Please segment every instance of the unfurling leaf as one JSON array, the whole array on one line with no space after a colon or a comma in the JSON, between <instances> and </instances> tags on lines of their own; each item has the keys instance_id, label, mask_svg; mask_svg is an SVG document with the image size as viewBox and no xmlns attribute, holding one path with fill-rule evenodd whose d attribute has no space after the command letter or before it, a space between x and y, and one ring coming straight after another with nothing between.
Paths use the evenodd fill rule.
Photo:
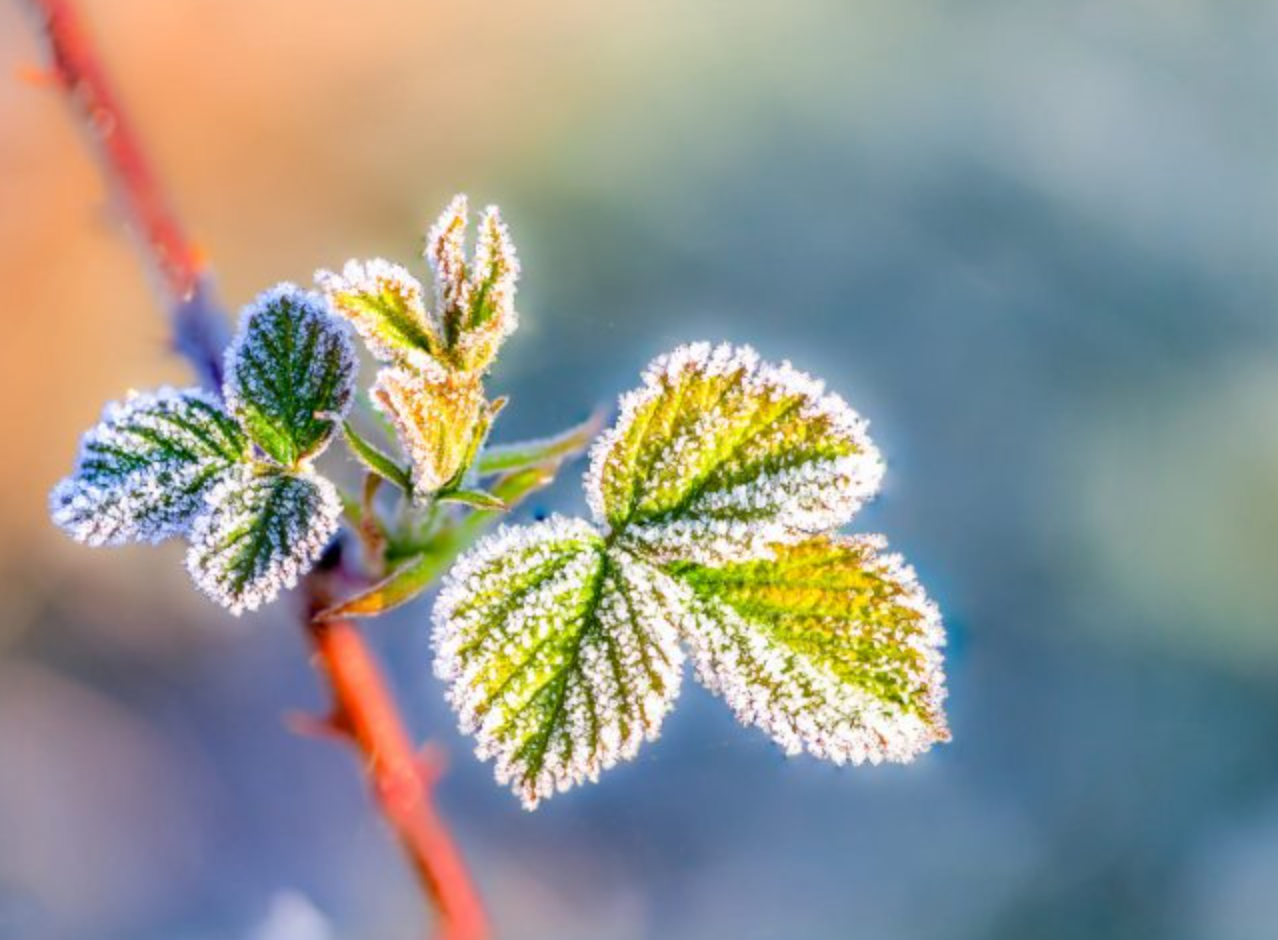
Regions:
<instances>
[{"instance_id":1,"label":"unfurling leaf","mask_svg":"<svg viewBox=\"0 0 1278 940\"><path fill-rule=\"evenodd\" d=\"M452 482L464 470L467 459L474 451L476 435L481 433L480 420L484 410L483 390L476 377L468 375L452 376L443 381L432 381L423 375L397 368L386 368L381 371L372 390L375 405L392 423L402 446L410 457L414 493L423 499Z\"/></svg>"},{"instance_id":2,"label":"unfurling leaf","mask_svg":"<svg viewBox=\"0 0 1278 940\"><path fill-rule=\"evenodd\" d=\"M514 302L520 263L497 207L486 208L480 218L473 265L466 261L467 199L457 195L428 233L424 255L433 272L435 288L433 310L426 307L421 283L403 267L381 260L347 263L341 273L317 271L316 282L336 311L353 323L373 354L382 362L419 373L438 382L447 373L482 373L490 366L503 340L516 328L518 320Z\"/></svg>"},{"instance_id":3,"label":"unfurling leaf","mask_svg":"<svg viewBox=\"0 0 1278 940\"><path fill-rule=\"evenodd\" d=\"M948 736L943 713L942 632L938 612L899 558L880 554L881 539L833 535L876 490L884 468L859 416L818 382L788 365L768 366L749 348L697 344L660 358L645 373L644 387L623 397L619 421L593 447L586 494L601 531L581 520L509 530L481 542L457 564L436 605L436 669L451 682L450 696L465 730L477 732L480 756L496 756L498 779L511 783L527 804L596 774L656 731L651 716L667 707L677 675L677 657L668 641L676 633L693 652L700 680L724 696L742 721L760 726L791 753L803 750L839 762L907 760ZM655 680L643 652L663 654L660 692L637 733L628 690L651 694ZM575 656L577 649L614 650L612 642L640 654Z\"/></svg>"},{"instance_id":4,"label":"unfurling leaf","mask_svg":"<svg viewBox=\"0 0 1278 940\"><path fill-rule=\"evenodd\" d=\"M351 322L372 354L381 362L405 367L443 379L446 346L440 321L425 307L421 283L401 266L378 259L369 262L349 261L340 274L321 270L316 276L317 284L335 310Z\"/></svg>"},{"instance_id":5,"label":"unfurling leaf","mask_svg":"<svg viewBox=\"0 0 1278 940\"><path fill-rule=\"evenodd\" d=\"M501 531L468 554L449 574L436 608L436 672L449 683L449 696L465 732L477 734L479 755L495 758L498 779L511 785L530 809L545 797L590 778L636 752L642 740L654 738L679 689L682 660L675 627L679 590L667 577L621 552L605 550L604 542L589 524L556 518L536 526Z\"/></svg>"},{"instance_id":6,"label":"unfurling leaf","mask_svg":"<svg viewBox=\"0 0 1278 940\"><path fill-rule=\"evenodd\" d=\"M655 361L645 373L643 387L622 397L618 423L595 444L586 492L596 520L667 558L709 560L767 553L771 544L798 541L846 523L867 498L876 493L883 471L882 459L865 434L865 423L838 396L824 393L823 384L786 364L775 366L760 362L753 349L703 344L684 347Z\"/></svg>"},{"instance_id":7,"label":"unfurling leaf","mask_svg":"<svg viewBox=\"0 0 1278 940\"><path fill-rule=\"evenodd\" d=\"M85 436L74 474L60 482L51 494L50 505L53 521L79 541L92 545L114 545L136 540L156 542L185 531L196 513L202 508L204 494L220 473L242 458L246 447L245 437L212 397L197 389L181 391L165 388L153 394L135 394L123 402L107 405L100 423Z\"/></svg>"},{"instance_id":8,"label":"unfurling leaf","mask_svg":"<svg viewBox=\"0 0 1278 940\"><path fill-rule=\"evenodd\" d=\"M236 615L272 601L281 590L294 586L299 576L308 571L338 527L342 506L335 488L328 481L308 473L294 474L244 466L225 476L208 495L208 510L197 519L191 531L191 543L187 558L188 570L200 589Z\"/></svg>"},{"instance_id":9,"label":"unfurling leaf","mask_svg":"<svg viewBox=\"0 0 1278 940\"><path fill-rule=\"evenodd\" d=\"M779 546L773 559L729 563L717 568L676 564L671 573L692 591L694 616L683 627L701 682L722 695L743 723L758 725L791 754L804 750L837 763L904 761L949 736L942 710L944 691L940 649L945 641L936 607L923 593L913 573L897 556L878 554L884 543L877 537L819 538L797 545Z\"/></svg>"},{"instance_id":10,"label":"unfurling leaf","mask_svg":"<svg viewBox=\"0 0 1278 940\"><path fill-rule=\"evenodd\" d=\"M240 330L227 355L225 396L228 407L254 442L273 460L288 469L324 450L335 430L335 420L345 414L353 394L357 361L346 327L330 315L321 299L290 284L282 284L260 295L242 314Z\"/></svg>"}]
</instances>

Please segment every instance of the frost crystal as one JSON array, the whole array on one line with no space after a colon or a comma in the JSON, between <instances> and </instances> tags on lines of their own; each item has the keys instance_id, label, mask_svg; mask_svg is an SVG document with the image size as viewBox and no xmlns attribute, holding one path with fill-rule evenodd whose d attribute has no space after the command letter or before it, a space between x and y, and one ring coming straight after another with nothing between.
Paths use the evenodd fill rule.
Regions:
<instances>
[{"instance_id":1,"label":"frost crystal","mask_svg":"<svg viewBox=\"0 0 1278 940\"><path fill-rule=\"evenodd\" d=\"M94 546L122 544L131 541L157 542L185 531L203 504L203 496L219 474L241 458L246 446L244 436L212 397L197 389L178 391L167 387L152 394L132 394L125 402L108 404L99 424L84 437L74 474L58 483L50 497L52 520L78 541Z\"/></svg>"},{"instance_id":2,"label":"frost crystal","mask_svg":"<svg viewBox=\"0 0 1278 940\"><path fill-rule=\"evenodd\" d=\"M189 573L203 592L236 615L274 600L281 590L293 587L301 574L305 573L337 530L342 504L333 485L321 477L262 471L245 465L226 475L207 496L207 511L200 515L192 528L186 562Z\"/></svg>"},{"instance_id":3,"label":"frost crystal","mask_svg":"<svg viewBox=\"0 0 1278 940\"><path fill-rule=\"evenodd\" d=\"M599 530L584 521L559 519L525 529L508 529L474 547L448 578L435 610L436 667L466 733L476 733L480 757L495 757L498 779L512 785L527 805L597 774L653 736L678 687L681 641L692 651L700 681L723 696L741 720L766 730L788 753L807 752L837 762L907 760L948 736L943 711L942 631L938 611L898 556L882 554L881 538L831 536L876 491L884 468L859 416L819 382L787 365L763 364L751 349L699 344L678 349L650 365L641 388L623 398L618 423L594 447L585 487Z\"/></svg>"},{"instance_id":4,"label":"frost crystal","mask_svg":"<svg viewBox=\"0 0 1278 940\"><path fill-rule=\"evenodd\" d=\"M333 433L333 416L345 412L354 391L355 355L345 325L328 315L320 299L284 283L262 294L243 312L240 331L228 352L223 404L202 391L165 389L106 407L101 423L85 436L75 473L56 486L49 500L53 521L78 540L97 546L137 540L158 541L174 534L189 533L188 569L203 590L236 614L270 600L310 567L336 529L341 504L331 484L310 474L309 461L326 447Z\"/></svg>"}]
</instances>

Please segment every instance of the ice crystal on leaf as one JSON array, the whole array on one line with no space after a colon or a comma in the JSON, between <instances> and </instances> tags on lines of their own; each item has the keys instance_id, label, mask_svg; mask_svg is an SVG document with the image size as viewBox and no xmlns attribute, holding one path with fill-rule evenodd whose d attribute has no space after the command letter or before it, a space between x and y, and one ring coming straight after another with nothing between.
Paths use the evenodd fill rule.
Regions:
<instances>
[{"instance_id":1,"label":"ice crystal on leaf","mask_svg":"<svg viewBox=\"0 0 1278 940\"><path fill-rule=\"evenodd\" d=\"M357 365L354 350L345 328L329 315L322 299L285 283L262 294L242 314L240 332L227 352L225 396L227 407L257 444L274 462L289 468L325 448L336 429L331 416L346 413L352 396Z\"/></svg>"},{"instance_id":2,"label":"ice crystal on leaf","mask_svg":"<svg viewBox=\"0 0 1278 940\"><path fill-rule=\"evenodd\" d=\"M156 542L184 532L203 505L204 494L221 473L243 457L247 441L235 422L228 418L213 397L197 389L178 391L166 387L152 394L132 394L125 402L108 404L99 424L84 436L75 473L55 486L50 501L53 521L79 541L96 546L142 541Z\"/></svg>"},{"instance_id":3,"label":"ice crystal on leaf","mask_svg":"<svg viewBox=\"0 0 1278 940\"><path fill-rule=\"evenodd\" d=\"M679 587L663 574L633 559L627 552L608 549L595 529L585 522L556 517L529 528L506 528L481 544L454 568L436 606L436 672L451 683L449 700L458 711L463 732L478 732L480 756L495 757L498 780L511 784L529 808L552 793L596 776L617 761L634 755L643 740L654 738L679 689L682 661L674 617L681 605Z\"/></svg>"},{"instance_id":4,"label":"ice crystal on leaf","mask_svg":"<svg viewBox=\"0 0 1278 940\"><path fill-rule=\"evenodd\" d=\"M411 371L393 367L380 370L372 390L374 404L390 421L411 462L414 491L422 495L433 493L452 481L464 467L465 460L472 451L473 437L478 432L484 404L483 390L478 380L465 375L432 382Z\"/></svg>"},{"instance_id":5,"label":"ice crystal on leaf","mask_svg":"<svg viewBox=\"0 0 1278 940\"><path fill-rule=\"evenodd\" d=\"M468 265L466 247L468 205L465 196L456 196L427 234L424 256L434 274L434 305L428 309L422 284L407 269L383 260L349 261L340 272L319 271L315 281L336 311L352 323L374 356L385 364L375 380L373 399L391 421L413 467L414 495L422 501L459 478L483 437L487 414L481 381L503 341L518 325L514 302L520 263L497 207L489 207L480 216L473 261Z\"/></svg>"},{"instance_id":6,"label":"ice crystal on leaf","mask_svg":"<svg viewBox=\"0 0 1278 940\"><path fill-rule=\"evenodd\" d=\"M224 476L208 495L205 510L197 517L192 528L186 565L194 581L206 594L235 614L255 609L274 599L281 589L292 587L336 532L342 505L333 484L310 473L264 472L252 466L241 466Z\"/></svg>"},{"instance_id":7,"label":"ice crystal on leaf","mask_svg":"<svg viewBox=\"0 0 1278 940\"><path fill-rule=\"evenodd\" d=\"M883 554L881 538L833 535L877 489L884 467L860 417L819 382L789 366L765 364L748 348L695 344L661 357L648 368L641 388L622 398L619 420L593 448L585 486L596 524L558 519L532 527L507 529L477 545L448 575L435 610L436 666L465 732L476 734L480 757L495 757L498 779L512 786L528 807L633 755L641 742L654 737L678 687L682 646L691 650L699 680L722 696L742 721L762 728L790 754L804 750L837 763L909 759L948 736L943 712L942 631L937 610L899 557Z\"/></svg>"},{"instance_id":8,"label":"ice crystal on leaf","mask_svg":"<svg viewBox=\"0 0 1278 940\"><path fill-rule=\"evenodd\" d=\"M319 299L292 285L280 285L262 294L244 310L239 333L228 351L223 404L204 391L164 389L107 406L101 422L85 436L74 473L54 487L50 502L53 521L79 541L103 545L189 534L188 569L203 590L235 614L269 601L309 568L335 530L339 503L331 485L313 475L308 463L326 447L353 394L356 364L346 325L328 315Z\"/></svg>"}]
</instances>

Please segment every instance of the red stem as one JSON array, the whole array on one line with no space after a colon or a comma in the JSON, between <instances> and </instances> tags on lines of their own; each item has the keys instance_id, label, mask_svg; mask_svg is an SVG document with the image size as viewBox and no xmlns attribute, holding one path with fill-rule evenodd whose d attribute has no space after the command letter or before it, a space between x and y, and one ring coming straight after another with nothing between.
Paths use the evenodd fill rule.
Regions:
<instances>
[{"instance_id":1,"label":"red stem","mask_svg":"<svg viewBox=\"0 0 1278 940\"><path fill-rule=\"evenodd\" d=\"M332 730L348 738L364 756L366 772L382 814L394 830L421 883L440 913L442 940L480 940L488 935L487 917L458 848L430 797L430 788L440 772L438 762L414 750L380 670L353 621L318 622L310 618L308 633L319 667L327 678L334 696L334 710L329 722ZM311 614L329 605L329 598L313 595Z\"/></svg>"},{"instance_id":2,"label":"red stem","mask_svg":"<svg viewBox=\"0 0 1278 940\"><path fill-rule=\"evenodd\" d=\"M307 614L307 632L320 670L329 683L334 701L331 729L340 732L362 755L365 771L380 811L402 845L424 889L440 915L441 937L447 940L481 940L488 936L488 920L456 843L433 805L425 765L414 747L383 676L363 637L351 622L314 623ZM101 153L104 172L120 200L127 224L141 237L147 259L155 265L172 300L174 343L212 390L219 390L226 332L199 256L163 195L145 152L114 92L74 0L27 0L47 41L57 81L86 122ZM322 574L306 579L311 614L329 604Z\"/></svg>"}]
</instances>

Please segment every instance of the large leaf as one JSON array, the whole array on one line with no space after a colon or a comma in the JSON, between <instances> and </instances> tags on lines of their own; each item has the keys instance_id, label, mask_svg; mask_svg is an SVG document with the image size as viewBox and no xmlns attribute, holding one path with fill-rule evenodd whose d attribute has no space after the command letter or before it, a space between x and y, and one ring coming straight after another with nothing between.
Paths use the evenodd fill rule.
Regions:
<instances>
[{"instance_id":1,"label":"large leaf","mask_svg":"<svg viewBox=\"0 0 1278 940\"><path fill-rule=\"evenodd\" d=\"M742 721L763 728L790 754L804 750L835 762L904 761L948 737L942 706L944 694L940 649L944 641L937 610L924 594L913 573L897 556L880 554L880 538L821 538L797 545L777 547L775 559L732 563L716 568L685 564L672 566L672 573L695 597L693 617L683 624L683 635L692 650L699 678L723 697Z\"/></svg>"},{"instance_id":2,"label":"large leaf","mask_svg":"<svg viewBox=\"0 0 1278 940\"><path fill-rule=\"evenodd\" d=\"M646 371L642 388L623 397L618 424L595 444L586 492L597 521L665 558L709 560L764 555L771 544L797 541L844 524L877 489L883 470L879 455L865 434L865 424L837 395L825 394L821 383L783 363L780 367L762 363L752 349L695 343L658 359Z\"/></svg>"},{"instance_id":3,"label":"large leaf","mask_svg":"<svg viewBox=\"0 0 1278 940\"><path fill-rule=\"evenodd\" d=\"M496 774L532 809L540 799L596 776L611 765L634 754L643 740L654 738L678 690L682 658L675 631L683 593L672 580L624 552L606 549L602 540L587 523L555 518L531 527L503 530L483 541L454 567L444 584L435 611L436 674L449 682L449 699L459 715L462 731L477 734L479 756L496 758Z\"/></svg>"},{"instance_id":4,"label":"large leaf","mask_svg":"<svg viewBox=\"0 0 1278 940\"><path fill-rule=\"evenodd\" d=\"M340 274L323 270L317 274L317 283L336 311L350 321L375 357L386 363L403 366L442 378L439 360L444 355L445 343L441 322L425 307L421 282L401 266L379 259L367 262L349 261Z\"/></svg>"},{"instance_id":5,"label":"large leaf","mask_svg":"<svg viewBox=\"0 0 1278 940\"><path fill-rule=\"evenodd\" d=\"M92 545L118 544L134 540L158 541L184 531L203 504L203 495L221 473L242 457L247 444L241 432L213 398L202 391L164 389L154 394L135 395L122 402L108 405L99 424L84 437L75 472L56 486L50 500L53 521L76 539Z\"/></svg>"},{"instance_id":6,"label":"large leaf","mask_svg":"<svg viewBox=\"0 0 1278 940\"><path fill-rule=\"evenodd\" d=\"M347 411L353 394L357 362L346 326L330 315L321 299L292 285L282 284L260 295L244 312L239 333L228 352L225 396L228 406L252 439L271 459L290 469L324 449L335 430L335 422Z\"/></svg>"},{"instance_id":7,"label":"large leaf","mask_svg":"<svg viewBox=\"0 0 1278 940\"><path fill-rule=\"evenodd\" d=\"M208 495L208 508L197 518L191 532L191 543L187 556L187 568L198 586L210 597L236 615L268 603L308 571L337 530L342 504L332 483L308 473L263 472L262 467L242 466L228 473Z\"/></svg>"}]
</instances>

